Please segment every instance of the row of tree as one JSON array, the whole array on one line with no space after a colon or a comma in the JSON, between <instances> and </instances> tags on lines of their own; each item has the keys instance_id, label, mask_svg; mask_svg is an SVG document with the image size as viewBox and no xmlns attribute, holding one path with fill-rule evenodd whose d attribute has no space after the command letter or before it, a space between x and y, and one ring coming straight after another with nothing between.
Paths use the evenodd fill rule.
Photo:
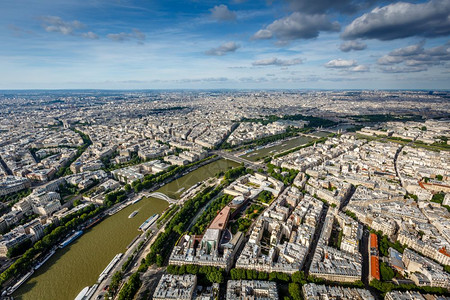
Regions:
<instances>
[{"instance_id":1,"label":"row of tree","mask_svg":"<svg viewBox=\"0 0 450 300\"><path fill-rule=\"evenodd\" d=\"M139 272L137 272L132 275L131 275L129 279L124 285L120 291L118 299L121 300L127 300L134 299L135 294L136 294L140 287L142 283Z\"/></svg>"},{"instance_id":2,"label":"row of tree","mask_svg":"<svg viewBox=\"0 0 450 300\"><path fill-rule=\"evenodd\" d=\"M230 195L225 194L220 197L214 200L211 204L203 213L198 219L194 225L191 230L191 234L202 234L217 215L217 213L227 205L234 197Z\"/></svg>"},{"instance_id":3,"label":"row of tree","mask_svg":"<svg viewBox=\"0 0 450 300\"><path fill-rule=\"evenodd\" d=\"M31 194L31 192L32 192L30 188L27 188L25 189L11 194L0 196L0 202L7 203L5 202L10 202L15 203ZM10 205L11 206L14 204Z\"/></svg>"},{"instance_id":4,"label":"row of tree","mask_svg":"<svg viewBox=\"0 0 450 300\"><path fill-rule=\"evenodd\" d=\"M429 293L443 295L450 296L450 292L447 289L439 287L421 286L420 287L414 284L401 284L397 285L391 282L385 282L374 279L370 282L370 286L371 286L378 290L383 295L393 290L408 291L418 291L424 293Z\"/></svg>"},{"instance_id":5,"label":"row of tree","mask_svg":"<svg viewBox=\"0 0 450 300\"><path fill-rule=\"evenodd\" d=\"M224 280L224 273L225 273L224 269L212 266L185 265L180 266L172 265L167 266L167 271L169 274L178 275L190 274L199 276L199 282L205 282L205 279L209 283L222 283Z\"/></svg>"},{"instance_id":6,"label":"row of tree","mask_svg":"<svg viewBox=\"0 0 450 300\"><path fill-rule=\"evenodd\" d=\"M105 195L104 206L106 207L110 207L127 199L126 191L122 190L118 190L109 193Z\"/></svg>"}]
</instances>

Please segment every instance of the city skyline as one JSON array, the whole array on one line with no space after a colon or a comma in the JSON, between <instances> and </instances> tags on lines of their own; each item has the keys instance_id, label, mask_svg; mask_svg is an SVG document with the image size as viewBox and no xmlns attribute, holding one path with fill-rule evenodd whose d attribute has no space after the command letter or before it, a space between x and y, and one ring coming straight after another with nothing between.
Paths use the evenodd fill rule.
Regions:
<instances>
[{"instance_id":1,"label":"city skyline","mask_svg":"<svg viewBox=\"0 0 450 300\"><path fill-rule=\"evenodd\" d=\"M162 2L124 1L91 1L87 3L77 0L56 3L47 0L36 3L25 0L1 4L4 8L0 13L0 37L3 42L0 59L2 65L0 89L213 89L226 88L248 89L273 88L288 89L447 89L449 80L448 63L450 59L449 25L450 0L439 0L399 2L395 1L316 1L312 3L302 0L270 1L167 1Z\"/></svg>"},{"instance_id":2,"label":"city skyline","mask_svg":"<svg viewBox=\"0 0 450 300\"><path fill-rule=\"evenodd\" d=\"M325 295L372 300L439 300L450 294L450 113L449 91L218 91L104 91L37 90L0 92L0 294L24 300L49 299L71 300L108 299L245 299L250 295L263 299L315 300Z\"/></svg>"}]
</instances>

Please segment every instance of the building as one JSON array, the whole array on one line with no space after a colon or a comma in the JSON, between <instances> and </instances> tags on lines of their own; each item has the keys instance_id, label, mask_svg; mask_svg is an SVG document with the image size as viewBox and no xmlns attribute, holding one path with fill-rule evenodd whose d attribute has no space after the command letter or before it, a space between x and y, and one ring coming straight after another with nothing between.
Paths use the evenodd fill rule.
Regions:
<instances>
[{"instance_id":1,"label":"building","mask_svg":"<svg viewBox=\"0 0 450 300\"><path fill-rule=\"evenodd\" d=\"M226 299L229 300L274 300L278 299L278 295L276 283L269 281L247 280L230 280L227 282Z\"/></svg>"},{"instance_id":2,"label":"building","mask_svg":"<svg viewBox=\"0 0 450 300\"><path fill-rule=\"evenodd\" d=\"M24 225L23 226L26 233L31 236L31 239L33 243L36 242L41 239L44 235L44 228L40 222L39 219L34 219L36 220L33 220Z\"/></svg>"},{"instance_id":3,"label":"building","mask_svg":"<svg viewBox=\"0 0 450 300\"><path fill-rule=\"evenodd\" d=\"M196 288L197 282L197 276L189 274L183 275L176 275L164 274L161 278L157 286L153 295L153 300L167 300L171 299L178 300L192 299Z\"/></svg>"},{"instance_id":4,"label":"building","mask_svg":"<svg viewBox=\"0 0 450 300\"><path fill-rule=\"evenodd\" d=\"M303 285L302 289L305 300L320 300L331 299L366 300L375 300L375 297L367 290L359 288L350 288L338 286L333 286L319 285L312 283L307 284Z\"/></svg>"},{"instance_id":5,"label":"building","mask_svg":"<svg viewBox=\"0 0 450 300\"><path fill-rule=\"evenodd\" d=\"M12 176L6 176L6 177L0 180L0 196L3 196L17 192L24 189L29 188L31 184L29 180L27 178Z\"/></svg>"},{"instance_id":6,"label":"building","mask_svg":"<svg viewBox=\"0 0 450 300\"><path fill-rule=\"evenodd\" d=\"M0 242L0 257L7 257L7 254L9 250L18 245L24 242L29 239L29 237L25 232L24 228L21 225L3 236L1 241Z\"/></svg>"},{"instance_id":7,"label":"building","mask_svg":"<svg viewBox=\"0 0 450 300\"><path fill-rule=\"evenodd\" d=\"M450 297L436 295L428 294L424 295L419 292L411 291L391 291L386 294L384 299L387 300L449 300L450 298Z\"/></svg>"},{"instance_id":8,"label":"building","mask_svg":"<svg viewBox=\"0 0 450 300\"><path fill-rule=\"evenodd\" d=\"M369 276L370 280L375 279L380 280L380 272L379 259L378 242L378 238L376 234L372 233L370 234L369 243L369 252L370 258L369 271Z\"/></svg>"},{"instance_id":9,"label":"building","mask_svg":"<svg viewBox=\"0 0 450 300\"><path fill-rule=\"evenodd\" d=\"M360 252L353 253L347 252L328 246L328 244L332 231L334 219L333 211L329 210L328 211L312 261L309 272L311 275L331 281L344 282L353 282L361 280L362 270L362 258Z\"/></svg>"}]
</instances>

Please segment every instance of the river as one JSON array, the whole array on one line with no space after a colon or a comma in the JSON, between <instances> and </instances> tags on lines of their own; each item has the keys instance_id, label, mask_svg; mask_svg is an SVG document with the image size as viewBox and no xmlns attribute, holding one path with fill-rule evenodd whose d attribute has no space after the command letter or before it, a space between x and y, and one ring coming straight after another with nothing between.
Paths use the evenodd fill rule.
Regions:
<instances>
[{"instance_id":1,"label":"river","mask_svg":"<svg viewBox=\"0 0 450 300\"><path fill-rule=\"evenodd\" d=\"M313 140L313 138L304 136L300 136L298 137L292 138L288 140L285 140L278 144L274 146L264 148L250 152L243 156L242 157L249 160L253 161L257 161L265 157L265 156L269 156L286 151L291 149L305 144Z\"/></svg>"},{"instance_id":2,"label":"river","mask_svg":"<svg viewBox=\"0 0 450 300\"><path fill-rule=\"evenodd\" d=\"M96 282L99 275L117 253L124 253L126 247L139 233L137 229L147 218L156 213L160 213L169 206L166 201L154 198L146 198L135 204L127 207L113 216L107 218L89 230L78 239L64 249L59 249L53 257L49 260L24 284L13 294L15 299L28 300L72 300L86 286L92 285ZM177 198L182 192L198 182L213 176L219 172L239 165L234 162L222 159L204 166L160 188L157 192L163 193L172 198ZM140 210L136 216L130 219L127 217L135 210Z\"/></svg>"}]
</instances>

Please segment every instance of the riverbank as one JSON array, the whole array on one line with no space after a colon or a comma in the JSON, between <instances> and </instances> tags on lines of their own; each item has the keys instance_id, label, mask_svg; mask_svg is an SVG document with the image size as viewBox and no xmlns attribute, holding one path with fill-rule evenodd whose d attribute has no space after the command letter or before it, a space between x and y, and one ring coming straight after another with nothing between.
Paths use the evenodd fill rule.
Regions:
<instances>
[{"instance_id":1,"label":"riverbank","mask_svg":"<svg viewBox=\"0 0 450 300\"><path fill-rule=\"evenodd\" d=\"M137 229L147 218L156 213L160 214L169 206L166 201L154 198L145 198L138 202L128 206L114 215L106 218L71 244L54 255L24 284L13 294L14 298L26 300L53 299L67 300L72 299L85 287L96 282L99 275L117 253L123 253L132 240L136 237ZM158 192L174 194L183 186L186 190L196 183L239 164L226 160L220 159L199 168L161 187ZM139 213L133 219L127 218L133 211L139 209Z\"/></svg>"}]
</instances>

